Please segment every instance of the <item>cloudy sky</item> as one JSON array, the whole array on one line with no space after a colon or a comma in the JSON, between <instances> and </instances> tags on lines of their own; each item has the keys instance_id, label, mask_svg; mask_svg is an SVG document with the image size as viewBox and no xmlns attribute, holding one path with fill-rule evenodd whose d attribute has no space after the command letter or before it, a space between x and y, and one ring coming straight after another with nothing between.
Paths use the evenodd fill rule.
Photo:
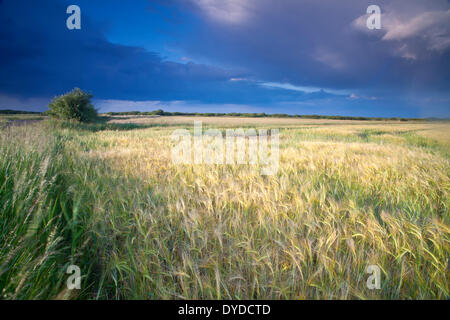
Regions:
<instances>
[{"instance_id":1,"label":"cloudy sky","mask_svg":"<svg viewBox=\"0 0 450 320\"><path fill-rule=\"evenodd\" d=\"M52 97L79 87L94 94L96 107L102 111L151 110L162 108L169 111L214 112L263 112L272 113L426 117L431 116L450 117L450 1L446 0L196 0L42 0L38 1L0 0L0 109L44 110ZM81 7L81 30L68 30L66 26L66 8L73 3ZM366 26L368 5L378 5L382 12L380 30L369 30Z\"/></svg>"}]
</instances>

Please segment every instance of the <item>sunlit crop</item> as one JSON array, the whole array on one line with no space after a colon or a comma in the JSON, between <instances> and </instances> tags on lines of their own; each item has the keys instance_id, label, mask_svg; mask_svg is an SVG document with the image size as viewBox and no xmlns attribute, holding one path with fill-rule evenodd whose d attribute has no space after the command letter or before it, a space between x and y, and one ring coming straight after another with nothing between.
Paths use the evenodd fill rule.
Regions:
<instances>
[{"instance_id":1,"label":"sunlit crop","mask_svg":"<svg viewBox=\"0 0 450 320\"><path fill-rule=\"evenodd\" d=\"M280 128L280 148L279 169L276 175L262 177L257 167L249 165L176 165L171 162L171 133L178 127L192 128L194 117L162 117L142 119L116 119L107 126L66 125L44 122L21 126L3 126L0 140L0 285L2 298L104 298L201 299L443 299L449 298L448 263L449 252L450 132L448 123L414 123L321 120L213 118L204 125L221 129L232 127ZM65 268L71 264L79 265L83 273L82 290L67 291ZM378 265L381 270L381 289L370 290L366 285L368 265Z\"/></svg>"}]
</instances>

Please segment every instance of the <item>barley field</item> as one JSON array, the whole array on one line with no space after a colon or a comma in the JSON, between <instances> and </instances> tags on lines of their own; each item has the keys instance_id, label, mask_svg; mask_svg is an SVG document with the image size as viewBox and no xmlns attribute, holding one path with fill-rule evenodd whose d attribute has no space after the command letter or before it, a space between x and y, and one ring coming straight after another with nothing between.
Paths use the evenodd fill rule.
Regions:
<instances>
[{"instance_id":1,"label":"barley field","mask_svg":"<svg viewBox=\"0 0 450 320\"><path fill-rule=\"evenodd\" d=\"M85 125L47 120L22 124L0 123L0 299L449 299L450 122L421 122L243 118L145 117L115 117L102 124ZM177 165L171 161L172 131L181 128L192 129L194 120L203 121L204 128L252 128L279 129L279 170L269 177L261 175L258 167L250 165ZM67 290L68 265L79 265L82 274L81 290ZM381 269L381 289L368 289L366 267L374 264Z\"/></svg>"}]
</instances>

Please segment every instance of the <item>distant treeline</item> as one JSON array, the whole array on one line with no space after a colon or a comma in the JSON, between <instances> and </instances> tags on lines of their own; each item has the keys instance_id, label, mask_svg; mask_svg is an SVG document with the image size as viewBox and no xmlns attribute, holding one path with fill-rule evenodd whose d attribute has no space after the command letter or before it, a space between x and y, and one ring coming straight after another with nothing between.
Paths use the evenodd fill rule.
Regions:
<instances>
[{"instance_id":1,"label":"distant treeline","mask_svg":"<svg viewBox=\"0 0 450 320\"><path fill-rule=\"evenodd\" d=\"M45 113L41 112L24 111L14 110L10 110L6 109L8 110L0 110L0 114L8 115L25 114L41 115Z\"/></svg>"},{"instance_id":2,"label":"distant treeline","mask_svg":"<svg viewBox=\"0 0 450 320\"><path fill-rule=\"evenodd\" d=\"M425 119L415 118L407 118L393 117L389 118L377 117L365 117L343 116L310 115L300 115L278 114L254 113L197 113L175 112L167 112L160 109L155 111L145 112L134 111L122 112L111 112L105 113L105 115L112 116L156 116L154 115L163 116L194 116L217 117L227 116L232 117L272 118L293 118L316 119L323 119L346 120L376 120L381 121L386 120L409 121L414 121L425 120ZM427 120L434 120L432 119L426 119Z\"/></svg>"},{"instance_id":3,"label":"distant treeline","mask_svg":"<svg viewBox=\"0 0 450 320\"><path fill-rule=\"evenodd\" d=\"M134 111L120 112L112 112L104 113L104 115L111 116L186 116L193 116L216 117L240 117L263 118L292 118L315 119L351 120L382 121L421 121L425 120L430 121L442 121L444 120L449 121L450 119L446 118L410 118L392 117L388 118L384 117L367 117L345 116L308 115L273 114L259 113L198 113L176 112L168 112L161 109L147 112ZM17 111L19 110L0 110L0 115L28 114L41 115L46 115L47 112Z\"/></svg>"}]
</instances>

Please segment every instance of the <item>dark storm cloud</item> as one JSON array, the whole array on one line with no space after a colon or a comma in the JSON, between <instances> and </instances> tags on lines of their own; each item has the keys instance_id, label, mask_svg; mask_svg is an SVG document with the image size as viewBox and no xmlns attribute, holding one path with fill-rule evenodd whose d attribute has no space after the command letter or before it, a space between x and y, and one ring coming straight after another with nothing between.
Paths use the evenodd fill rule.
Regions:
<instances>
[{"instance_id":1,"label":"dark storm cloud","mask_svg":"<svg viewBox=\"0 0 450 320\"><path fill-rule=\"evenodd\" d=\"M218 62L241 67L245 66L248 72L268 81L288 82L292 84L334 88L366 89L371 91L386 90L426 90L448 91L450 84L449 72L450 68L450 3L445 0L434 0L430 1L414 0L409 1L325 0L318 1L308 0L169 0L172 5L182 6L198 15L204 22L196 31L189 34L183 42L190 55L213 57ZM378 4L382 10L382 30L369 30L365 27L367 7L372 4Z\"/></svg>"},{"instance_id":2,"label":"dark storm cloud","mask_svg":"<svg viewBox=\"0 0 450 320\"><path fill-rule=\"evenodd\" d=\"M233 77L242 77L240 73L204 65L192 63L183 64L162 60L158 54L139 48L110 43L104 36L100 26L93 24L86 15L82 15L82 30L71 31L66 28L66 7L58 1L20 2L11 0L2 3L0 13L0 93L22 97L48 97L65 92L76 86L93 91L97 98L143 100L201 100L205 102L242 103L268 102L281 99L306 98L307 94L282 90L267 90L252 82L235 82L229 80Z\"/></svg>"},{"instance_id":3,"label":"dark storm cloud","mask_svg":"<svg viewBox=\"0 0 450 320\"><path fill-rule=\"evenodd\" d=\"M66 28L66 8L69 3L61 0L24 1L0 0L0 108L4 108L15 102L29 109L40 98L46 98L66 92L76 86L93 92L96 98L105 100L148 101L188 101L206 104L244 104L266 112L323 113L416 116L429 115L450 116L450 3L444 0L376 1L382 9L382 30L368 30L365 26L367 6L374 1L360 0L154 0L148 2L153 11L135 13L142 19L152 18L152 14L167 14L167 23L158 27L159 36L171 34L170 38L159 38L159 47L164 47L166 41L181 51L192 61L208 63L179 63L163 59L159 53L137 47L119 44L127 37L115 38L106 36L111 19L99 25L99 7L86 2L82 6L82 30L71 31ZM134 17L130 16L114 22L115 26L131 33ZM115 8L128 8L133 2L116 3ZM151 28L143 38L154 36L156 31Z\"/></svg>"}]
</instances>

